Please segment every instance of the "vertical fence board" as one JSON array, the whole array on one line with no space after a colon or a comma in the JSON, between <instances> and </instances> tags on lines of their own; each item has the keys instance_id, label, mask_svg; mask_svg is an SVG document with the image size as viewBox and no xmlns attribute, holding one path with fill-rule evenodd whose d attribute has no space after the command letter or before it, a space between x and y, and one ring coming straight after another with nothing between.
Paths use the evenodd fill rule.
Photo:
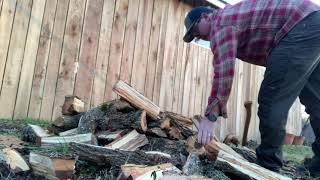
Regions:
<instances>
[{"instance_id":1,"label":"vertical fence board","mask_svg":"<svg viewBox=\"0 0 320 180\"><path fill-rule=\"evenodd\" d=\"M191 79L190 78L191 83L191 87L189 99L190 99L189 104L189 112L188 116L190 117L194 115L195 100L195 96L197 77L197 70L199 55L199 51L200 47L196 46L193 48L195 48L193 56L192 70Z\"/></svg>"},{"instance_id":2,"label":"vertical fence board","mask_svg":"<svg viewBox=\"0 0 320 180\"><path fill-rule=\"evenodd\" d=\"M64 37L63 46L60 64L55 97L53 115L53 119L61 115L61 108L63 104L65 95L72 95L73 93L75 81L75 75L77 71L78 65L78 60L80 43L82 28L83 17L85 8L86 1L82 0L71 0L70 3L68 13L66 28Z\"/></svg>"},{"instance_id":3,"label":"vertical fence board","mask_svg":"<svg viewBox=\"0 0 320 180\"><path fill-rule=\"evenodd\" d=\"M205 72L206 64L207 60L205 51L207 51L203 48L200 48L198 58L199 58L198 61L196 85L195 103L194 114L202 114L202 97L204 85L204 80L206 75Z\"/></svg>"},{"instance_id":4,"label":"vertical fence board","mask_svg":"<svg viewBox=\"0 0 320 180\"><path fill-rule=\"evenodd\" d=\"M166 39L166 32L167 26L168 14L169 4L173 2L169 0L164 0L166 1L161 1L165 3L165 7L162 10L162 14L160 30L159 43L158 48L157 61L155 74L153 92L153 97L152 99L154 103L158 105L159 103L160 92L161 86L161 82L163 66L164 56L165 47Z\"/></svg>"},{"instance_id":5,"label":"vertical fence board","mask_svg":"<svg viewBox=\"0 0 320 180\"><path fill-rule=\"evenodd\" d=\"M0 0L0 16L2 11L3 0Z\"/></svg>"},{"instance_id":6,"label":"vertical fence board","mask_svg":"<svg viewBox=\"0 0 320 180\"><path fill-rule=\"evenodd\" d=\"M164 55L163 66L162 76L161 81L161 85L159 103L160 108L161 108L168 111L172 111L172 105L174 86L175 63L175 61L177 57L177 46L173 46L170 44L175 43L179 40L179 26L180 18L182 6L178 1L173 1L175 2L170 3L168 13L168 20L166 36L166 42Z\"/></svg>"},{"instance_id":7,"label":"vertical fence board","mask_svg":"<svg viewBox=\"0 0 320 180\"><path fill-rule=\"evenodd\" d=\"M154 5L153 12L153 16L151 28L150 41L147 66L146 75L146 79L145 83L144 92L145 96L149 99L152 99L153 95L153 89L155 82L156 67L158 60L158 54L160 34L162 14L162 12L164 9L167 1L159 0L155 0Z\"/></svg>"},{"instance_id":8,"label":"vertical fence board","mask_svg":"<svg viewBox=\"0 0 320 180\"><path fill-rule=\"evenodd\" d=\"M43 95L43 91L45 79L47 68L47 64L50 51L50 46L51 42L56 10L57 0L48 0L46 3L44 16L43 18L43 22L40 35L39 44L36 60L35 69L33 77L31 94L28 113L28 117L33 118L39 118L40 114L41 103Z\"/></svg>"},{"instance_id":9,"label":"vertical fence board","mask_svg":"<svg viewBox=\"0 0 320 180\"><path fill-rule=\"evenodd\" d=\"M144 93L145 80L147 64L148 57L149 43L151 25L152 17L152 12L153 8L154 0L140 0L140 5L139 9L138 22L136 41L134 55L133 64L132 69L131 84L136 90L142 93Z\"/></svg>"},{"instance_id":10,"label":"vertical fence board","mask_svg":"<svg viewBox=\"0 0 320 180\"><path fill-rule=\"evenodd\" d=\"M104 1L103 10L100 32L99 41L99 45L97 55L96 69L96 73L94 79L91 102L91 107L95 107L104 102L104 98L105 87L106 81L106 77L108 70L109 55L110 49L110 43L112 28L114 13L115 4L115 0L106 0Z\"/></svg>"},{"instance_id":11,"label":"vertical fence board","mask_svg":"<svg viewBox=\"0 0 320 180\"><path fill-rule=\"evenodd\" d=\"M56 15L55 16L54 27L51 39L50 53L48 58L48 62L46 68L46 75L44 84L43 95L41 105L40 115L40 119L44 119L51 120L54 106L55 92L57 81L62 50L63 40L65 30L66 22L69 6L69 0L58 0Z\"/></svg>"},{"instance_id":12,"label":"vertical fence board","mask_svg":"<svg viewBox=\"0 0 320 180\"><path fill-rule=\"evenodd\" d=\"M29 103L31 92L33 75L34 73L36 58L39 45L39 40L42 23L43 16L46 2L46 0L33 0L33 4L27 36L26 45L23 58L19 85L14 115L14 118L19 119L27 117Z\"/></svg>"},{"instance_id":13,"label":"vertical fence board","mask_svg":"<svg viewBox=\"0 0 320 180\"><path fill-rule=\"evenodd\" d=\"M202 106L201 115L204 115L206 109L208 97L207 98L207 93L206 93L208 88L210 88L210 81L208 81L208 80L210 76L210 69L208 68L211 64L209 63L211 62L209 57L208 53L210 53L209 51L205 51L205 53L203 61L205 61L204 64L204 71L202 72L204 76L203 77L203 81L202 98Z\"/></svg>"},{"instance_id":14,"label":"vertical fence board","mask_svg":"<svg viewBox=\"0 0 320 180\"><path fill-rule=\"evenodd\" d=\"M104 96L105 101L111 100L117 97L116 96L115 94L112 90L114 84L116 83L120 76L120 68L122 56L123 45L125 30L126 19L128 10L128 4L129 4L128 0L117 0L116 3L113 25L111 43L110 56L108 66L106 85Z\"/></svg>"},{"instance_id":15,"label":"vertical fence board","mask_svg":"<svg viewBox=\"0 0 320 180\"><path fill-rule=\"evenodd\" d=\"M129 1L129 4L127 18L125 30L125 38L123 44L123 51L121 65L120 79L124 81L125 82L130 84L131 75L132 69L132 65L134 57L135 45L136 35L138 23L139 11L139 0L135 0L137 1ZM142 47L136 47L140 49Z\"/></svg>"},{"instance_id":16,"label":"vertical fence board","mask_svg":"<svg viewBox=\"0 0 320 180\"><path fill-rule=\"evenodd\" d=\"M14 109L18 87L19 80L21 67L22 62L25 48L27 32L29 23L32 4L32 0L22 0L17 2L16 12L14 20L11 41L8 54L4 76L3 81L2 89L0 97L0 109L1 107L0 117L7 118L12 118L13 116Z\"/></svg>"},{"instance_id":17,"label":"vertical fence board","mask_svg":"<svg viewBox=\"0 0 320 180\"><path fill-rule=\"evenodd\" d=\"M184 89L182 99L182 105L181 109L183 115L189 116L190 97L191 88L192 82L191 84L192 67L194 59L194 52L195 50L194 45L190 44L185 66L184 80L183 89Z\"/></svg>"},{"instance_id":18,"label":"vertical fence board","mask_svg":"<svg viewBox=\"0 0 320 180\"><path fill-rule=\"evenodd\" d=\"M178 112L179 99L180 85L181 76L184 51L184 46L187 44L183 41L184 31L184 21L185 13L183 12L187 11L187 6L181 2L180 3L179 5L182 6L180 16L179 24L177 31L179 32L178 36L177 40L178 38L177 46L178 44L177 51L177 58L174 60L176 65L175 66L175 72L173 92L172 109L173 112Z\"/></svg>"},{"instance_id":19,"label":"vertical fence board","mask_svg":"<svg viewBox=\"0 0 320 180\"><path fill-rule=\"evenodd\" d=\"M187 62L188 58L187 57L189 56L190 44L185 44L183 48L183 53L181 61L181 69L180 78L178 82L179 82L179 86L178 101L178 108L177 113L182 114L183 101L184 95L184 88L185 78Z\"/></svg>"},{"instance_id":20,"label":"vertical fence board","mask_svg":"<svg viewBox=\"0 0 320 180\"><path fill-rule=\"evenodd\" d=\"M3 76L6 64L7 57L7 53L9 48L9 44L10 40L15 12L16 4L16 0L7 0L2 3L2 9L0 17L0 40L1 38L0 45L0 95L1 93L1 89L3 82Z\"/></svg>"},{"instance_id":21,"label":"vertical fence board","mask_svg":"<svg viewBox=\"0 0 320 180\"><path fill-rule=\"evenodd\" d=\"M101 23L103 0L88 0L87 5L83 29L82 40L82 44L80 49L79 66L76 79L75 86L74 94L84 101L86 110L90 105L90 101L92 92L92 88L95 72L95 66L97 49L98 45L99 33Z\"/></svg>"}]
</instances>

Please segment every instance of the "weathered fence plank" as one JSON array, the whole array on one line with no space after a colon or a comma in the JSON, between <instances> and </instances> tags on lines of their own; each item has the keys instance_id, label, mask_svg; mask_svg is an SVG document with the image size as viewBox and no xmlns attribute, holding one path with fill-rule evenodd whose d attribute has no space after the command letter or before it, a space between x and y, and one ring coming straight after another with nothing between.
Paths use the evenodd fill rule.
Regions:
<instances>
[{"instance_id":1,"label":"weathered fence plank","mask_svg":"<svg viewBox=\"0 0 320 180\"><path fill-rule=\"evenodd\" d=\"M44 84L46 76L47 66L50 51L50 47L52 40L53 29L54 25L56 8L57 4L57 0L50 0L46 2L45 9L39 42L39 45L36 60L35 68L33 78L31 94L28 113L28 117L35 118L39 118L40 114L41 103L42 101Z\"/></svg>"},{"instance_id":2,"label":"weathered fence plank","mask_svg":"<svg viewBox=\"0 0 320 180\"><path fill-rule=\"evenodd\" d=\"M35 66L36 58L38 50L39 44L39 40L42 23L46 0L33 0L33 4L32 9L29 25L26 43L22 65L19 85L15 107L14 118L19 119L23 118L27 116L30 97L32 87L32 83Z\"/></svg>"},{"instance_id":3,"label":"weathered fence plank","mask_svg":"<svg viewBox=\"0 0 320 180\"><path fill-rule=\"evenodd\" d=\"M27 33L30 17L32 4L32 0L18 0L12 30L11 40L8 53L3 80L0 98L0 109L1 107L0 117L5 118L12 118L14 110L16 99L17 92L19 84L19 81L21 66L24 54Z\"/></svg>"}]
</instances>

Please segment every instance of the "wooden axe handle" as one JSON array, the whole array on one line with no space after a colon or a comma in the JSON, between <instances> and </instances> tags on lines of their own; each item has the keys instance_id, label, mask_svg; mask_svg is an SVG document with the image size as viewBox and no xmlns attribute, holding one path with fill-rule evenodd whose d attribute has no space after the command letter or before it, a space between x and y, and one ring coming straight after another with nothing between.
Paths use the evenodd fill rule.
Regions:
<instances>
[{"instance_id":1,"label":"wooden axe handle","mask_svg":"<svg viewBox=\"0 0 320 180\"><path fill-rule=\"evenodd\" d=\"M245 146L247 143L247 139L248 131L250 123L252 110L252 101L246 101L244 104L244 106L246 110L246 117L244 129L242 141L242 145Z\"/></svg>"}]
</instances>

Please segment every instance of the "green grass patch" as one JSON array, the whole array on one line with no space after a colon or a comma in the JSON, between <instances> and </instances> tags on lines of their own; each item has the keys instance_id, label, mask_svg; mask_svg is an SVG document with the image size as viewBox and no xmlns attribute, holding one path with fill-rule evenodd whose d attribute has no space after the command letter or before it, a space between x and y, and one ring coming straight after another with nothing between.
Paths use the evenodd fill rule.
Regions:
<instances>
[{"instance_id":1,"label":"green grass patch","mask_svg":"<svg viewBox=\"0 0 320 180\"><path fill-rule=\"evenodd\" d=\"M72 155L72 151L69 146L68 144L62 144L50 147L45 148L34 145L31 144L31 145L26 146L26 148L33 152L41 154L45 154L45 155L53 157L64 156L70 156Z\"/></svg>"},{"instance_id":2,"label":"green grass patch","mask_svg":"<svg viewBox=\"0 0 320 180\"><path fill-rule=\"evenodd\" d=\"M21 138L22 129L28 124L38 125L39 126L45 129L49 127L50 126L50 122L48 121L36 119L28 118L24 119L18 119L14 120L8 119L0 119L0 134L5 135L13 135L18 137Z\"/></svg>"},{"instance_id":3,"label":"green grass patch","mask_svg":"<svg viewBox=\"0 0 320 180\"><path fill-rule=\"evenodd\" d=\"M309 158L313 156L313 153L311 147L307 146L299 145L284 145L283 148L283 153L284 159L289 161L294 164L301 164L305 158Z\"/></svg>"}]
</instances>

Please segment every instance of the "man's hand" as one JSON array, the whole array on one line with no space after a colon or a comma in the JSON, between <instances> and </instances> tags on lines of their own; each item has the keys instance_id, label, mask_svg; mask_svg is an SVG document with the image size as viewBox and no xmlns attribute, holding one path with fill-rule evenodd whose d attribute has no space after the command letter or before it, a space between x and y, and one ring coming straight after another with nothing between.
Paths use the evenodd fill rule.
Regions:
<instances>
[{"instance_id":1,"label":"man's hand","mask_svg":"<svg viewBox=\"0 0 320 180\"><path fill-rule=\"evenodd\" d=\"M206 145L212 140L213 136L215 122L212 122L207 119L207 117L203 117L200 122L198 133L198 143L201 143L202 145Z\"/></svg>"}]
</instances>

